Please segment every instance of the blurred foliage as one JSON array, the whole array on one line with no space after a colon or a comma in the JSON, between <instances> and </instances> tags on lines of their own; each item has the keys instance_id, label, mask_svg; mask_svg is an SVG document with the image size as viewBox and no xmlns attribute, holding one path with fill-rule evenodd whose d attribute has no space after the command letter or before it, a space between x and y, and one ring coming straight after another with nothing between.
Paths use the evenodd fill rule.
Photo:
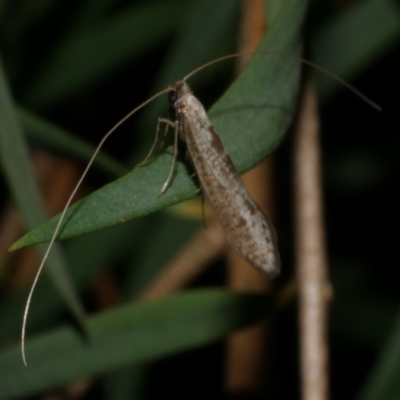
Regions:
<instances>
[{"instance_id":1,"label":"blurred foliage","mask_svg":"<svg viewBox=\"0 0 400 400\"><path fill-rule=\"evenodd\" d=\"M29 367L24 369L19 352L19 330L31 274L15 286L22 257L5 255L0 260L0 398L19 398L46 393L74 380L95 377L85 398L134 399L202 397L223 391L222 340L227 333L267 315L271 311L265 300L204 287L223 284L223 264L217 263L194 282L193 288L162 301L129 303L202 225L200 220L184 219L181 214L163 212L164 208L194 196L196 189L183 158L171 187L161 199L156 198L171 160L165 151L146 166L124 175L133 164L144 157L154 135L156 117L169 115L163 96L132 118L111 137L85 183L85 193L103 187L112 178L124 176L87 197L65 234L70 238L56 256L65 269L40 278L28 320L27 354ZM311 2L305 22L306 0L268 0L267 4L269 27L261 48L297 52L303 38L306 51L317 63L346 79L383 106L383 113L377 113L327 77L317 76L321 98L321 126L325 181L327 236L334 293L330 319L332 399L387 400L400 398L397 376L400 372L399 264L395 255L398 245L398 182L400 139L398 118L400 3L394 0L368 0ZM15 237L6 223L10 197L17 206L26 231L45 220L44 206L38 195L27 151L41 150L83 165L104 133L137 104L202 63L236 50L241 1L181 0L58 0L1 0L0 5L0 46L3 81L0 88L0 142L3 214L0 226L1 254L13 243L2 238ZM292 275L292 223L291 216L290 143L284 139L294 113L300 78L298 62L270 55L258 57L236 81L229 61L200 72L189 81L196 94L210 109L213 121L240 172L250 168L275 149L279 232L284 271L276 283L278 291ZM290 399L297 398L297 316L293 304L275 315L268 382L271 398ZM65 301L72 312L77 306L70 299L76 289L88 311L89 338L78 332L65 314ZM121 303L105 311L94 283L111 272ZM24 244L45 242L53 228L51 223L32 232ZM74 290L64 285L71 280ZM83 231L92 233L77 237Z\"/></svg>"}]
</instances>

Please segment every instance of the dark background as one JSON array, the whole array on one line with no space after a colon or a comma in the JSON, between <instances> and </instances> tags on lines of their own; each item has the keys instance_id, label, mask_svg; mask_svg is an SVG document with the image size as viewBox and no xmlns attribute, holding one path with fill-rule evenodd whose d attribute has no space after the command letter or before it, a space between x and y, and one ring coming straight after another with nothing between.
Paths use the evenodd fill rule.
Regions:
<instances>
[{"instance_id":1,"label":"dark background","mask_svg":"<svg viewBox=\"0 0 400 400\"><path fill-rule=\"evenodd\" d=\"M395 342L387 341L396 325L400 297L398 249L399 203L399 124L400 56L399 47L400 27L385 39L378 39L358 68L347 71L323 63L323 56L318 55L320 34L333 19L340 21L352 7L360 6L364 1L329 1L322 5L313 1L305 28L308 54L316 53L316 60L341 76L382 106L383 112L377 112L351 93L335 84L331 89L321 89L321 141L322 145L326 225L330 272L334 293L330 316L329 331L332 399L367 399L359 395L371 378L372 371L380 371L378 361L382 352ZM3 1L0 10L0 43L3 63L16 102L65 129L95 144L112 124L162 85L156 77L181 35L185 34L183 21L190 7L181 1L181 15L164 15L174 21L161 37L109 70L103 77L50 100L33 100L32 89L46 70L47 61L57 45L73 32L105 21L141 1L103 1L94 7L79 1L38 2L37 8L30 1ZM147 365L119 371L120 380L115 372L106 377L100 377L84 398L117 398L118 389L113 388L126 374L132 385L130 398L202 398L213 395L223 398L224 342L219 342ZM272 319L272 333L268 351L265 390L270 398L289 399L299 398L298 379L298 358L297 305L294 301ZM291 131L275 154L275 171L277 214L277 224L285 269L276 284L278 289L284 286L292 275L293 254L292 187L291 154L292 150ZM146 132L155 120L151 115L135 117L106 144L106 151L129 167L142 158L151 141L133 132ZM234 75L228 62L221 70L199 79L197 94L207 104L211 104L225 89ZM237 7L223 28L208 58L234 51L236 47L236 32L241 10ZM357 29L349 36L337 36L338 47L358 49L356 40L374 42L386 28L385 22L360 13L360 17L375 21L370 30L360 33ZM205 272L192 286L223 285L225 280L224 263L220 261ZM126 253L115 258L114 271L120 282L133 278L134 272L129 271L133 254ZM88 176L87 189L100 187L110 178L95 170ZM172 218L161 215L147 218L145 235L159 231L162 218ZM169 234L186 236L202 222L173 222L177 230L182 224L182 233L173 232ZM99 307L90 290L86 289L82 294L88 309L94 311ZM138 275L122 297L129 297L148 278ZM30 139L33 148L54 151L43 141ZM400 393L394 384L384 399L395 399ZM8 188L1 177L1 192L5 194ZM386 1L397 7L400 22L400 2ZM262 395L243 395L242 398L266 398ZM148 26L148 30L136 34L146 36L155 26ZM7 291L7 281L2 280L3 293ZM6 207L8 196L4 195L1 204ZM164 104L164 117L167 113L167 100ZM325 49L332 44L326 41Z\"/></svg>"}]
</instances>

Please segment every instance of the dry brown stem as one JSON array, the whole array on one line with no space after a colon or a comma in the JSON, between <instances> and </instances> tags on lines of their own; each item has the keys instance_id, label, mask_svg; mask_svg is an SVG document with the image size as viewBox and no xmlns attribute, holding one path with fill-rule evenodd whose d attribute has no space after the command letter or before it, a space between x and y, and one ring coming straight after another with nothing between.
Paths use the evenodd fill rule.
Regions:
<instances>
[{"instance_id":1,"label":"dry brown stem","mask_svg":"<svg viewBox=\"0 0 400 400\"><path fill-rule=\"evenodd\" d=\"M205 230L203 229L197 233L181 251L144 290L138 297L139 300L145 300L164 297L180 289L189 283L213 261L220 256L227 245L225 235L222 229L218 223L214 222Z\"/></svg>"}]
</instances>

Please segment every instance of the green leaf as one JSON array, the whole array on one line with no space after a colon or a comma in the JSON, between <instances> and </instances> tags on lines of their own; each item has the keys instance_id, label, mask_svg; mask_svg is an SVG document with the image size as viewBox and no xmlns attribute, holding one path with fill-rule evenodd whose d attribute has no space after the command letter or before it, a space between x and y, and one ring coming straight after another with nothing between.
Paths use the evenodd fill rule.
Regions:
<instances>
[{"instance_id":1,"label":"green leaf","mask_svg":"<svg viewBox=\"0 0 400 400\"><path fill-rule=\"evenodd\" d=\"M395 400L400 398L400 383L399 379L400 361L400 315L398 314L393 328L377 362L366 382L366 384L357 399L360 400Z\"/></svg>"},{"instance_id":2,"label":"green leaf","mask_svg":"<svg viewBox=\"0 0 400 400\"><path fill-rule=\"evenodd\" d=\"M259 162L274 150L282 140L293 116L299 85L300 63L284 57L269 54L256 54L246 69L210 111L211 119L239 172L244 172ZM136 169L122 178L102 188L74 205L70 208L62 225L59 238L65 239L106 227L150 213L193 197L197 191L183 164L178 163L171 186L161 198L157 196L167 176L171 161L170 154L164 154L144 166ZM303 1L287 0L261 43L260 50L272 49L293 52L297 43L304 15L305 5ZM35 243L47 242L54 231L58 216L27 234L12 246L11 251Z\"/></svg>"},{"instance_id":3,"label":"green leaf","mask_svg":"<svg viewBox=\"0 0 400 400\"><path fill-rule=\"evenodd\" d=\"M172 354L201 346L221 338L231 331L252 323L268 313L269 309L265 299L260 297L233 293L225 290L210 289L185 292L163 300L126 305L94 316L88 320L92 339L89 343L71 328L64 327L28 340L27 347L28 367L24 367L20 359L19 346L15 346L0 353L0 399L30 394L66 383L76 379L106 372L125 365L153 360Z\"/></svg>"},{"instance_id":4,"label":"green leaf","mask_svg":"<svg viewBox=\"0 0 400 400\"><path fill-rule=\"evenodd\" d=\"M74 136L62 129L32 113L20 107L18 114L23 128L31 142L37 143L48 148L52 151L61 154L71 156L87 163L93 154L95 149L92 145ZM105 153L100 152L93 163L93 167L98 169L114 177L118 177L127 173L127 168Z\"/></svg>"},{"instance_id":5,"label":"green leaf","mask_svg":"<svg viewBox=\"0 0 400 400\"><path fill-rule=\"evenodd\" d=\"M46 214L36 182L36 179L30 163L27 147L17 121L11 98L1 64L0 62L0 159L4 173L6 177L13 197L23 218L25 224L29 229L46 219ZM69 277L60 250L56 247L51 255L49 259L49 271L55 283L69 308L83 328L85 328L85 320L83 308L70 282ZM42 253L44 250L42 246L37 249Z\"/></svg>"}]
</instances>

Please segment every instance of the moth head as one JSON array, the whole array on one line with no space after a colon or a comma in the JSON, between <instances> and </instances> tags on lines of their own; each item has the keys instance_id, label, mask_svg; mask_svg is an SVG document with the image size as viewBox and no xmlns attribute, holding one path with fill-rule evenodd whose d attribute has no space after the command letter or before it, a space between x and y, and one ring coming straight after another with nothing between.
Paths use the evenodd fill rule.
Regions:
<instances>
[{"instance_id":1,"label":"moth head","mask_svg":"<svg viewBox=\"0 0 400 400\"><path fill-rule=\"evenodd\" d=\"M168 92L168 100L171 106L173 106L175 104L179 97L178 92L176 90L172 90Z\"/></svg>"}]
</instances>

